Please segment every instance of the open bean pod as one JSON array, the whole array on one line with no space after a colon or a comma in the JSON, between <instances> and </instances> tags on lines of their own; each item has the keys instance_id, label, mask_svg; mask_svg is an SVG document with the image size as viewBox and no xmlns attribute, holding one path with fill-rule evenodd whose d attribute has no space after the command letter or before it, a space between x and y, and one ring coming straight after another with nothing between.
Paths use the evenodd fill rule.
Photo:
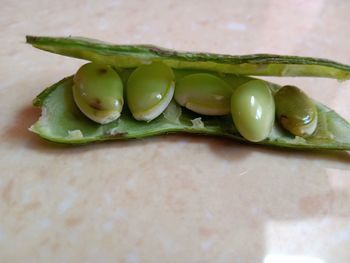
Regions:
<instances>
[{"instance_id":1,"label":"open bean pod","mask_svg":"<svg viewBox=\"0 0 350 263\"><path fill-rule=\"evenodd\" d=\"M108 140L139 138L174 132L185 132L221 136L259 144L295 148L350 150L350 124L331 109L311 99L299 89L289 86L282 88L275 84L253 78L249 76L309 76L347 79L350 75L350 67L342 64L322 59L268 55L234 56L177 52L148 46L119 46L78 38L27 37L27 42L38 48L61 54L91 60L92 64L107 69L112 77L108 79L85 78L81 68L74 76L66 78L43 91L34 101L35 105L43 108L42 117L29 129L44 138L56 142L77 144ZM101 110L110 113L112 117L96 118ZM101 92L96 89L105 80L105 91ZM91 107L86 111L83 105ZM293 105L298 105L297 110L293 109Z\"/></svg>"}]
</instances>

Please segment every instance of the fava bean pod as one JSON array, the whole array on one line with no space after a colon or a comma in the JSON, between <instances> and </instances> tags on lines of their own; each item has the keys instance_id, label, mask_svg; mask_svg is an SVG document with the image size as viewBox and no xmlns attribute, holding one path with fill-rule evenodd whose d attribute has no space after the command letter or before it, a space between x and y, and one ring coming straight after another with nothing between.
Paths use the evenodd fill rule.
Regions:
<instances>
[{"instance_id":1,"label":"fava bean pod","mask_svg":"<svg viewBox=\"0 0 350 263\"><path fill-rule=\"evenodd\" d=\"M290 148L350 150L350 124L330 108L310 98L299 88L288 85L283 87L255 77L264 76L276 76L323 77L345 80L350 78L350 66L323 59L304 57L272 55L261 54L257 55L236 56L201 53L181 52L143 45L115 45L89 39L68 37L64 38L27 36L27 42L37 48L62 55L74 57L90 61L73 74L46 89L33 100L34 105L42 108L42 117L29 129L47 140L63 143L78 144L109 140L139 138L169 133L182 132L227 137L245 142Z\"/></svg>"}]
</instances>

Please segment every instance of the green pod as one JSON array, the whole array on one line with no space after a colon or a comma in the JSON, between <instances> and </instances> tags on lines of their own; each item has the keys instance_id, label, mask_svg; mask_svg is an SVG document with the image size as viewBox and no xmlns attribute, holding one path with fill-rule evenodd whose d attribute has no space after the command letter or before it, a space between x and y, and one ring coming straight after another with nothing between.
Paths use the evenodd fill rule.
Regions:
<instances>
[{"instance_id":1,"label":"green pod","mask_svg":"<svg viewBox=\"0 0 350 263\"><path fill-rule=\"evenodd\" d=\"M275 107L273 96L267 83L260 80L252 80L238 87L233 94L231 100L231 111L233 120L240 134L246 139L253 142L258 142L267 138L270 133L274 123Z\"/></svg>"},{"instance_id":2,"label":"green pod","mask_svg":"<svg viewBox=\"0 0 350 263\"><path fill-rule=\"evenodd\" d=\"M292 86L287 85L282 87L275 95L276 112L277 118L280 124L287 130L296 136L300 136L304 137L309 136L315 132L317 125L318 116L316 107L312 100L303 92L299 88Z\"/></svg>"},{"instance_id":3,"label":"green pod","mask_svg":"<svg viewBox=\"0 0 350 263\"><path fill-rule=\"evenodd\" d=\"M194 69L199 70L250 76L309 76L335 78L341 80L350 79L350 65L346 65L326 59L295 56L290 56L271 54L227 55L208 53L183 52L150 45L117 45L91 39L79 37L56 37L34 36L27 36L25 41L35 47L43 50L59 54L111 65L118 68L134 68L146 63L157 62L161 62L173 68L180 69Z\"/></svg>"},{"instance_id":4,"label":"green pod","mask_svg":"<svg viewBox=\"0 0 350 263\"><path fill-rule=\"evenodd\" d=\"M199 116L191 111L181 111L178 105L174 103L171 110L176 112L176 118L167 118L165 114L151 122L136 121L127 111L123 111L120 117L120 121L115 121L102 126L95 124L80 114L74 102L72 93L73 77L68 77L46 89L35 98L33 102L35 106L42 108L42 115L37 122L30 127L31 131L48 140L62 143L73 144L89 143L108 140L133 139L178 132L184 132L220 136L242 141L247 141L233 126L232 119L225 116L218 116L214 118L209 116L201 116L202 125L194 126L192 121ZM266 140L259 142L259 144L289 148L310 149L321 149L350 150L350 124L335 112L329 108L319 103L315 103L317 108L319 121L317 130L313 135L305 138L293 138L286 132L275 127ZM129 70L120 70L119 73L123 79L129 77ZM269 83L270 88L277 91L280 86Z\"/></svg>"},{"instance_id":5,"label":"green pod","mask_svg":"<svg viewBox=\"0 0 350 263\"><path fill-rule=\"evenodd\" d=\"M237 87L253 79L248 76L309 76L334 78L342 80L350 79L350 66L328 60L316 58L261 54L237 56L216 54L185 52L165 49L153 46L137 45L115 45L89 39L69 37L65 38L27 36L27 42L37 48L63 55L74 57L117 68L119 74L123 81L127 81L132 71L141 66L155 62L164 64L171 68L178 80L189 74L211 72L223 79L232 87ZM123 111L118 121L113 121L104 125L99 125L89 120L81 113L74 100L72 86L75 84L71 75L41 92L33 101L34 105L42 108L42 115L37 122L30 127L31 131L36 133L45 139L61 143L78 144L109 140L142 138L169 133L184 132L220 136L242 141L247 141L233 124L231 116L213 116L200 115L188 110L182 110L176 102L169 105L163 114L151 122L137 121L127 110ZM320 103L313 101L317 110L318 119L316 131L312 135L305 137L293 136L276 124L265 140L257 142L257 144L283 147L288 148L350 150L350 124L338 114L331 109ZM276 84L268 83L268 87L275 93L280 87Z\"/></svg>"},{"instance_id":6,"label":"green pod","mask_svg":"<svg viewBox=\"0 0 350 263\"><path fill-rule=\"evenodd\" d=\"M134 70L130 76L127 83L127 102L130 110L134 118L137 120L151 121L157 117L163 112L170 102L173 96L174 92L175 78L171 68L162 63L153 63L151 64L143 65Z\"/></svg>"},{"instance_id":7,"label":"green pod","mask_svg":"<svg viewBox=\"0 0 350 263\"><path fill-rule=\"evenodd\" d=\"M230 113L230 101L232 93L232 90L226 82L212 74L204 73L198 73L196 74L191 74L183 78L177 83L174 96L176 102L185 107L197 113L205 115L225 115Z\"/></svg>"},{"instance_id":8,"label":"green pod","mask_svg":"<svg viewBox=\"0 0 350 263\"><path fill-rule=\"evenodd\" d=\"M123 98L123 85L120 77L110 66L91 63L89 63L82 66L77 72L74 77L73 94L75 102L81 111L89 118L97 123L104 124L114 121L119 117L122 110L124 101Z\"/></svg>"}]
</instances>

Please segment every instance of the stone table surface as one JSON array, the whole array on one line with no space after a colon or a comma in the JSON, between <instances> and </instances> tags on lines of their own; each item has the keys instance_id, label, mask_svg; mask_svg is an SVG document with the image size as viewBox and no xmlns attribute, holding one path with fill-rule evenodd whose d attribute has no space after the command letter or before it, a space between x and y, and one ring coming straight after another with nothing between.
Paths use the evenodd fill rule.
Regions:
<instances>
[{"instance_id":1,"label":"stone table surface","mask_svg":"<svg viewBox=\"0 0 350 263\"><path fill-rule=\"evenodd\" d=\"M40 115L40 111L31 106L31 100L44 88L77 70L84 61L43 52L25 44L25 35L84 36L116 43L148 43L175 49L229 54L268 53L322 57L350 64L350 38L349 21L350 1L346 0L265 0L170 1L166 0L118 1L38 1L2 0L0 15L0 113L1 141L0 150L0 262L123 262L132 263L155 262L255 262L271 263L282 262L308 263L350 262L350 155L346 152L293 151L246 145L220 138L174 135L138 140L97 144L81 147L65 147L49 143L26 130ZM332 108L350 121L350 82L311 78L271 78L279 84L297 84L311 96Z\"/></svg>"}]
</instances>

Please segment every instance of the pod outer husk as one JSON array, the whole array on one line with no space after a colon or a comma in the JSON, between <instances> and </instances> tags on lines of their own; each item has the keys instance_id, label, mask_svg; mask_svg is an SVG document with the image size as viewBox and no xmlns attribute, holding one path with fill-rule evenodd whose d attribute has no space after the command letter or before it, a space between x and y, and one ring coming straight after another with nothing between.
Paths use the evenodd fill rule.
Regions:
<instances>
[{"instance_id":1,"label":"pod outer husk","mask_svg":"<svg viewBox=\"0 0 350 263\"><path fill-rule=\"evenodd\" d=\"M333 61L325 59L307 57L264 54L260 54L236 56L205 53L183 52L161 48L156 46L148 45L115 45L91 39L75 37L56 37L34 36L26 36L26 42L37 48L62 55L88 60L94 62L108 64L118 68L134 68L143 64L156 61L160 61L168 65L173 68L182 69L195 69L240 75L259 76L305 76L334 78L340 80L345 80L350 78L350 66Z\"/></svg>"},{"instance_id":2,"label":"pod outer husk","mask_svg":"<svg viewBox=\"0 0 350 263\"><path fill-rule=\"evenodd\" d=\"M163 134L181 132L220 136L247 142L238 132L234 125L230 115L217 117L203 116L189 111L181 107L173 101L159 117L148 123L135 120L126 106L124 108L119 119L108 124L102 125L94 123L80 112L74 102L72 94L73 76L66 78L46 89L35 98L32 104L42 108L42 117L29 129L33 132L50 141L69 144L82 144L101 141L123 139L141 138ZM267 139L256 144L275 146L287 148L340 150L350 150L350 124L335 112L323 105L316 102L319 118L317 130L313 135L307 138L296 137L288 133L275 124L271 133ZM121 71L121 76L124 80L129 71ZM271 89L276 90L279 86L269 83ZM178 76L184 73L174 71ZM252 80L247 78L243 81Z\"/></svg>"}]
</instances>

